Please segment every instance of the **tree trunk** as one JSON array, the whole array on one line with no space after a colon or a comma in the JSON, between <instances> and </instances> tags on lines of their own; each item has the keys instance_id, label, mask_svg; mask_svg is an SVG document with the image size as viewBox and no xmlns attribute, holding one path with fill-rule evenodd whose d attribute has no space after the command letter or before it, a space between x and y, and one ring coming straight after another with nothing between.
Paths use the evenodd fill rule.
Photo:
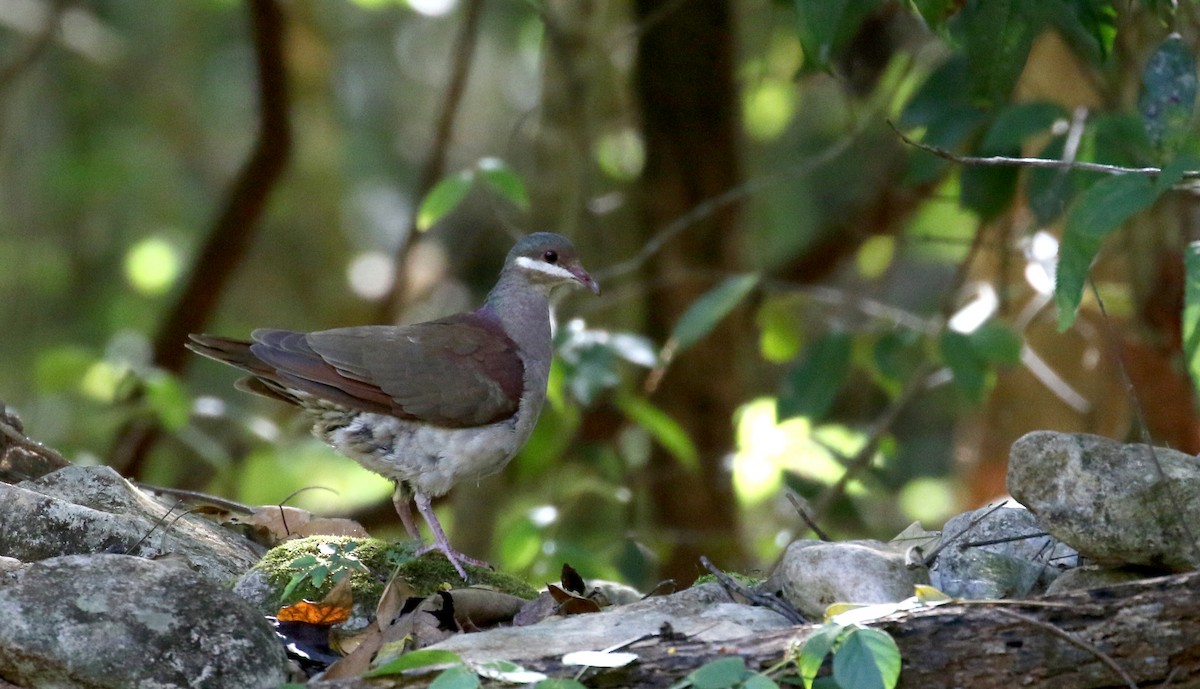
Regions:
<instances>
[{"instance_id":1,"label":"tree trunk","mask_svg":"<svg viewBox=\"0 0 1200 689\"><path fill-rule=\"evenodd\" d=\"M642 118L646 160L641 187L645 235L649 237L706 200L739 185L737 94L734 78L734 20L730 3L714 0L683 4L656 0L640 0L635 4L638 23L644 30L638 49L635 87ZM721 464L733 445L732 416L743 388L732 365L745 318L735 314L695 347L681 354L672 364L657 391L654 402L686 429L700 451L701 468L691 473L659 447L651 458L649 476L658 530L673 546L662 573L685 584L699 575L698 556L705 554L723 567L738 569L746 560L739 541L730 476ZM739 269L738 209L731 204L696 222L666 243L651 265L647 334L663 342L683 313L724 275Z\"/></svg>"}]
</instances>

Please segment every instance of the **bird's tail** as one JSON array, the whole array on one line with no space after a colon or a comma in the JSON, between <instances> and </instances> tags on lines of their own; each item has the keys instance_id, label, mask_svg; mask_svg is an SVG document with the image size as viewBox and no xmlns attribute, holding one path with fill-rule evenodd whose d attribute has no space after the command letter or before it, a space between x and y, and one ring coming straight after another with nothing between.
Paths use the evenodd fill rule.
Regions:
<instances>
[{"instance_id":1,"label":"bird's tail","mask_svg":"<svg viewBox=\"0 0 1200 689\"><path fill-rule=\"evenodd\" d=\"M184 344L186 348L205 357L230 365L245 371L251 375L237 381L237 387L242 390L291 404L300 404L299 400L289 392L286 385L278 379L278 375L274 368L270 366L254 355L250 348L253 342L220 336L204 334L189 334L189 342Z\"/></svg>"}]
</instances>

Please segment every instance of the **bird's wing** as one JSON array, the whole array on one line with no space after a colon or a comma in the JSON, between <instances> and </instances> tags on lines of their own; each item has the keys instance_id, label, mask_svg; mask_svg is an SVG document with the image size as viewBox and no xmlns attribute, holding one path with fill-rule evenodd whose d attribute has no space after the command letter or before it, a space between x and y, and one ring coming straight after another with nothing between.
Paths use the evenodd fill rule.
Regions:
<instances>
[{"instance_id":1,"label":"bird's wing","mask_svg":"<svg viewBox=\"0 0 1200 689\"><path fill-rule=\"evenodd\" d=\"M253 334L252 354L271 367L286 384L331 401L362 410L421 420L454 428L480 425L506 419L516 412L523 388L524 367L515 343L505 334L495 319L476 312L410 326L368 326L336 329L306 334L275 330L257 330Z\"/></svg>"}]
</instances>

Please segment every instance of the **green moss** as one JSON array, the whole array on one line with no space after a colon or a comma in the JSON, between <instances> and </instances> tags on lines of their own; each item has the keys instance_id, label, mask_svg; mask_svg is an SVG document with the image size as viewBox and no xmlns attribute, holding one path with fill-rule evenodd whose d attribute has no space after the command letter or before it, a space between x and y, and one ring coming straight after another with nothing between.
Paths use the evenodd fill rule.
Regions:
<instances>
[{"instance_id":1,"label":"green moss","mask_svg":"<svg viewBox=\"0 0 1200 689\"><path fill-rule=\"evenodd\" d=\"M760 577L754 577L734 572L725 572L725 574L737 582L749 588L753 588L765 580ZM717 576L710 574L705 574L696 579L693 586L718 581Z\"/></svg>"},{"instance_id":2,"label":"green moss","mask_svg":"<svg viewBox=\"0 0 1200 689\"><path fill-rule=\"evenodd\" d=\"M299 573L302 578L282 605L303 599L318 600L331 588L334 571L348 569L355 601L377 601L386 583L394 571L409 581L417 595L429 595L443 587L459 587L465 585L448 561L439 553L429 553L414 560L412 542L390 543L379 539L330 536L314 536L283 543L269 551L254 567L276 590L274 597L278 601L289 584ZM487 585L506 593L529 599L536 597L536 590L526 582L507 574L467 565L471 585ZM365 569L355 566L351 560L361 563Z\"/></svg>"}]
</instances>

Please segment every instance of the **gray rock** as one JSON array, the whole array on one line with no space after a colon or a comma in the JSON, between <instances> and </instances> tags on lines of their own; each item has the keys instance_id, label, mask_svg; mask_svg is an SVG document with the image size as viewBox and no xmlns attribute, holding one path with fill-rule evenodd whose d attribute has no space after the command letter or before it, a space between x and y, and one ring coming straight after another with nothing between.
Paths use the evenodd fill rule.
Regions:
<instances>
[{"instance_id":1,"label":"gray rock","mask_svg":"<svg viewBox=\"0 0 1200 689\"><path fill-rule=\"evenodd\" d=\"M875 541L826 542L801 539L789 545L767 585L772 590L781 590L788 601L810 619L821 620L828 605L837 602L870 604L877 603L898 602L914 595L914 584L929 584L928 570L923 566L910 566L906 554L907 548L892 546Z\"/></svg>"},{"instance_id":2,"label":"gray rock","mask_svg":"<svg viewBox=\"0 0 1200 689\"><path fill-rule=\"evenodd\" d=\"M1044 592L1062 571L1078 565L1078 554L1068 546L1050 536L1026 537L1034 534L1045 533L1045 529L1031 512L1019 506L1011 507L988 507L957 515L946 523L943 530L944 537L954 539L940 551L931 570L931 581L940 591L957 598L980 599L1019 598Z\"/></svg>"},{"instance_id":3,"label":"gray rock","mask_svg":"<svg viewBox=\"0 0 1200 689\"><path fill-rule=\"evenodd\" d=\"M1010 494L1036 514L1048 532L1098 563L1111 565L1132 564L1186 571L1200 566L1200 548L1193 537L1200 537L1200 463L1194 457L1166 448L1153 448L1140 444L1125 444L1097 436L1040 431L1024 435L1011 448L1007 482ZM1161 480L1155 456L1163 474Z\"/></svg>"},{"instance_id":4,"label":"gray rock","mask_svg":"<svg viewBox=\"0 0 1200 689\"><path fill-rule=\"evenodd\" d=\"M128 554L151 558L169 554L182 557L197 571L212 581L223 584L234 579L258 560L259 551L250 542L195 515L180 516L184 509L175 509L142 491L105 466L70 466L37 479L13 485L0 483L0 555L31 562L62 555L104 553Z\"/></svg>"},{"instance_id":5,"label":"gray rock","mask_svg":"<svg viewBox=\"0 0 1200 689\"><path fill-rule=\"evenodd\" d=\"M532 626L501 628L470 634L459 634L430 647L453 651L467 660L476 661L502 659L517 660L584 650L598 650L647 634L659 633L665 622L674 630L697 640L716 642L740 638L752 633L787 627L791 624L780 615L764 608L735 603L719 584L712 581L668 596L652 597L629 605L612 607L601 612L549 619ZM385 662L387 658L378 658L375 663Z\"/></svg>"},{"instance_id":6,"label":"gray rock","mask_svg":"<svg viewBox=\"0 0 1200 689\"><path fill-rule=\"evenodd\" d=\"M104 555L52 557L5 573L0 585L0 677L19 685L46 689L169 688L208 689L274 687L285 680L284 650L267 622L234 594L184 567L131 556Z\"/></svg>"},{"instance_id":7,"label":"gray rock","mask_svg":"<svg viewBox=\"0 0 1200 689\"><path fill-rule=\"evenodd\" d=\"M1095 565L1086 565L1065 572L1055 579L1048 588L1046 593L1051 594L1077 590L1109 586L1138 580L1148 577L1147 571L1125 568L1104 567Z\"/></svg>"}]
</instances>

